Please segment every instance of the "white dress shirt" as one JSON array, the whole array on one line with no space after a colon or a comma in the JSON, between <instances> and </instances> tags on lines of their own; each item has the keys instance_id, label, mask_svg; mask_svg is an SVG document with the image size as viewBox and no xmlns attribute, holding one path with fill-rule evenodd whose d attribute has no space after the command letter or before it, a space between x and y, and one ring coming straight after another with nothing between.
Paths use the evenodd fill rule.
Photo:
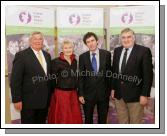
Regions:
<instances>
[{"instance_id":1,"label":"white dress shirt","mask_svg":"<svg viewBox=\"0 0 167 136\"><path fill-rule=\"evenodd\" d=\"M42 50L38 51L37 51L32 48L30 49L32 49L34 53L37 58L38 59L38 53L40 53L42 57L43 68L42 66L41 66L44 70L45 74L47 74L47 64L43 53ZM38 60L38 61L39 61L40 60Z\"/></svg>"},{"instance_id":2,"label":"white dress shirt","mask_svg":"<svg viewBox=\"0 0 167 136\"><path fill-rule=\"evenodd\" d=\"M121 67L124 55L124 54L126 50L127 49L123 48L122 51L119 62L119 73L121 73ZM131 52L133 48L133 46L129 48L128 48L126 60L126 64L128 60Z\"/></svg>"},{"instance_id":3,"label":"white dress shirt","mask_svg":"<svg viewBox=\"0 0 167 136\"><path fill-rule=\"evenodd\" d=\"M92 59L93 55L91 54L95 53L96 55L95 56L97 64L97 73L99 70L99 64L100 66L99 57L99 49L97 48L95 52L90 51L90 59L92 64Z\"/></svg>"}]
</instances>

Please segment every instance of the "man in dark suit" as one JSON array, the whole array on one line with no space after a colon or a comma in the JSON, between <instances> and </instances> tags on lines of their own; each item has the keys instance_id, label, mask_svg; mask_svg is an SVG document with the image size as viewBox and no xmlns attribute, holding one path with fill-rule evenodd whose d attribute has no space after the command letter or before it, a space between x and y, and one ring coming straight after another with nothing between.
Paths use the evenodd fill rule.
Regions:
<instances>
[{"instance_id":1,"label":"man in dark suit","mask_svg":"<svg viewBox=\"0 0 167 136\"><path fill-rule=\"evenodd\" d=\"M17 53L13 62L13 65L11 79L11 86L12 102L14 103L14 107L18 110L21 111L21 123L26 124L43 124L47 121L46 120L48 109L49 100L50 92L50 83L47 77L50 73L51 58L49 54L46 52L42 50L43 44L43 37L42 33L38 32L33 32L30 38L30 47L24 50Z\"/></svg>"},{"instance_id":2,"label":"man in dark suit","mask_svg":"<svg viewBox=\"0 0 167 136\"><path fill-rule=\"evenodd\" d=\"M107 117L109 105L109 98L111 91L111 82L110 84L111 79L108 75L107 77L107 72L111 70L111 56L110 52L100 49L98 49L98 40L97 36L93 33L91 32L87 32L89 33L85 34L83 40L89 49L90 50L84 53L79 56L79 100L83 105L85 117L85 123L89 124L93 123L93 113L95 105L97 105L98 119L98 123L103 124L105 124L107 120Z\"/></svg>"},{"instance_id":3,"label":"man in dark suit","mask_svg":"<svg viewBox=\"0 0 167 136\"><path fill-rule=\"evenodd\" d=\"M114 100L115 98L115 103L118 117L119 123L124 124L132 123L133 124L138 124L142 123L142 119L144 112L144 106L146 106L148 102L148 98L150 95L151 88L152 84L153 76L152 57L150 49L146 47L139 45L138 46L135 42L135 35L132 29L128 28L123 29L120 36L122 46L117 48L115 48L114 52L112 69L113 75L116 75L111 79L113 80L112 85L112 91L111 95Z\"/></svg>"}]
</instances>

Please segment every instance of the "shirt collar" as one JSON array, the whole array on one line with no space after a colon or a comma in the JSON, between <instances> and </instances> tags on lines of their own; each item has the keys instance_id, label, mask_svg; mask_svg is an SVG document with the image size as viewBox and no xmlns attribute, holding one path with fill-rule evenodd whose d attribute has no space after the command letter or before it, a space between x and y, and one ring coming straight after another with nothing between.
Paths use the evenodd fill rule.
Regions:
<instances>
[{"instance_id":1,"label":"shirt collar","mask_svg":"<svg viewBox=\"0 0 167 136\"><path fill-rule=\"evenodd\" d=\"M92 55L94 52L97 56L99 54L99 50L98 47L95 51L95 52L90 51L90 55Z\"/></svg>"},{"instance_id":2,"label":"shirt collar","mask_svg":"<svg viewBox=\"0 0 167 136\"><path fill-rule=\"evenodd\" d=\"M38 54L40 52L41 54L42 50L38 51L34 50L31 46L31 48L35 54Z\"/></svg>"},{"instance_id":3,"label":"shirt collar","mask_svg":"<svg viewBox=\"0 0 167 136\"><path fill-rule=\"evenodd\" d=\"M128 51L131 51L133 49L133 45L132 47L128 48ZM125 50L127 49L123 47L124 52Z\"/></svg>"}]
</instances>

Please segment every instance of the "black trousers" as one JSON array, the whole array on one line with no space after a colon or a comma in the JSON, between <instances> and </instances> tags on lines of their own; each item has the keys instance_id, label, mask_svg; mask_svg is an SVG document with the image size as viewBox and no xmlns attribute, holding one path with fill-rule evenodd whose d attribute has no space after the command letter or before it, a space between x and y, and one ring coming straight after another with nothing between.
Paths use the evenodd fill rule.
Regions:
<instances>
[{"instance_id":1,"label":"black trousers","mask_svg":"<svg viewBox=\"0 0 167 136\"><path fill-rule=\"evenodd\" d=\"M106 124L107 120L108 111L109 107L109 98L107 98L105 99L100 101L98 100L89 101L91 100L85 100L85 104L83 106L85 117L85 124L93 124L93 114L95 106L96 104L97 106L98 120L98 124Z\"/></svg>"},{"instance_id":2,"label":"black trousers","mask_svg":"<svg viewBox=\"0 0 167 136\"><path fill-rule=\"evenodd\" d=\"M46 120L48 111L48 108L44 108L46 109L22 109L21 114L21 124L46 124Z\"/></svg>"}]
</instances>

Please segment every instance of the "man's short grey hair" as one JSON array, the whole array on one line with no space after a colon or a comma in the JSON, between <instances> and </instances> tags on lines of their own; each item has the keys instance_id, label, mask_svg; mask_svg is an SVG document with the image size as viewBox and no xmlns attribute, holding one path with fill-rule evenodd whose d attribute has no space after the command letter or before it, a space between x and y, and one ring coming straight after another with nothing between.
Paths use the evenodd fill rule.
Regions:
<instances>
[{"instance_id":1,"label":"man's short grey hair","mask_svg":"<svg viewBox=\"0 0 167 136\"><path fill-rule=\"evenodd\" d=\"M40 34L42 37L43 39L43 34L39 31L35 31L33 32L32 32L29 39L30 39L35 35L36 35Z\"/></svg>"},{"instance_id":2,"label":"man's short grey hair","mask_svg":"<svg viewBox=\"0 0 167 136\"><path fill-rule=\"evenodd\" d=\"M124 32L125 33L131 32L134 36L135 35L134 31L130 28L126 28L121 31L121 36Z\"/></svg>"}]
</instances>

